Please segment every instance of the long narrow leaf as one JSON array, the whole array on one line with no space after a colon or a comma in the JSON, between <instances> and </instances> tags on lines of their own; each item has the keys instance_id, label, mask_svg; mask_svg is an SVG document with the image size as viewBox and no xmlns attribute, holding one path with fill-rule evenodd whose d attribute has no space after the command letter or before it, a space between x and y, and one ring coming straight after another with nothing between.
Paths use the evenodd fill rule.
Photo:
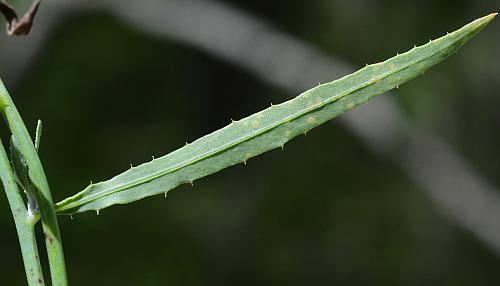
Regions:
<instances>
[{"instance_id":1,"label":"long narrow leaf","mask_svg":"<svg viewBox=\"0 0 500 286\"><path fill-rule=\"evenodd\" d=\"M414 78L455 52L494 18L497 14L491 14L473 22L454 32L381 63L369 65L352 74L330 83L320 85L304 93L289 101L273 106L239 121L234 122L227 126L167 155L129 170L107 181L90 185L81 192L56 204L56 211L60 214L73 214L91 210L97 211L115 204L126 204L146 197L165 193L182 184L188 184L199 178L212 174L235 164L244 163L251 158L267 151L284 146L287 141L323 123L344 113L376 96L394 88Z\"/></svg>"}]
</instances>

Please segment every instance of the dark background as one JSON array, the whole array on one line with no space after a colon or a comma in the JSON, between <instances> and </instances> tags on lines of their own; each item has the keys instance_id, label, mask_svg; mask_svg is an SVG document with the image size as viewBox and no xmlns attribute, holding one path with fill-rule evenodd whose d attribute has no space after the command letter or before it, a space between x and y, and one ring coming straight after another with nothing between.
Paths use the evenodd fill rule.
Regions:
<instances>
[{"instance_id":1,"label":"dark background","mask_svg":"<svg viewBox=\"0 0 500 286\"><path fill-rule=\"evenodd\" d=\"M340 119L317 128L305 137L297 137L282 151L274 151L196 182L194 187L182 186L170 193L167 199L158 195L132 204L102 210L99 216L91 212L60 219L70 285L500 285L500 254L458 224L392 160L377 153L350 131ZM2 55L6 41L14 41L24 49L23 39L0 38L0 74L29 127L34 131L38 117L45 123L40 153L56 202L83 189L91 181L106 180L128 168L167 153L229 123L231 118L240 118L297 95L262 78L254 73L194 46L146 30L104 9L74 8L60 15L28 59L15 51ZM251 15L329 56L339 58L356 68L385 59L499 9L499 1L314 1L269 1L225 0L225 4ZM500 23L497 19L453 57L390 95L413 124L439 135L464 157L470 166L494 186L500 187L500 111L500 66L498 62L500 47ZM25 285L25 276L14 226L5 196L0 195L0 285ZM49 16L40 16L31 37L39 37ZM57 8L57 3L42 4L42 14ZM5 124L1 129L4 143L7 135ZM71 6L71 1L64 1L64 7ZM27 1L18 1L23 8Z\"/></svg>"}]
</instances>

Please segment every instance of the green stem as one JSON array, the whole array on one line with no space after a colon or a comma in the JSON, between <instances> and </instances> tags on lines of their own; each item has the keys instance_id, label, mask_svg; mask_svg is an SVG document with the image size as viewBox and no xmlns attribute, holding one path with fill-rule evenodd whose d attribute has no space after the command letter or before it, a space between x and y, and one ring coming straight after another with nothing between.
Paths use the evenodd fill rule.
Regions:
<instances>
[{"instance_id":1,"label":"green stem","mask_svg":"<svg viewBox=\"0 0 500 286\"><path fill-rule=\"evenodd\" d=\"M37 195L45 238L50 267L51 278L53 286L68 286L65 263L61 237L50 190L43 168L36 149L24 123L15 105L0 78L0 110L3 114L12 133L16 138L19 144L20 150L26 160L28 166L30 179L39 191Z\"/></svg>"},{"instance_id":2,"label":"green stem","mask_svg":"<svg viewBox=\"0 0 500 286\"><path fill-rule=\"evenodd\" d=\"M34 227L28 220L28 214L23 197L16 182L15 176L12 169L4 147L0 138L0 177L3 183L5 192L12 212L20 243L26 274L29 286L39 285L45 285L36 242Z\"/></svg>"}]
</instances>

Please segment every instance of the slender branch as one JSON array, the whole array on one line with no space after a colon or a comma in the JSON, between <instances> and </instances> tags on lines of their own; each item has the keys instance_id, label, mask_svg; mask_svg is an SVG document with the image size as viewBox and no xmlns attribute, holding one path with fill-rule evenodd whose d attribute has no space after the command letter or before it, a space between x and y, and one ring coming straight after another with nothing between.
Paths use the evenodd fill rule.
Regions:
<instances>
[{"instance_id":1,"label":"slender branch","mask_svg":"<svg viewBox=\"0 0 500 286\"><path fill-rule=\"evenodd\" d=\"M67 286L67 279L65 263L61 237L50 190L43 168L36 149L24 123L14 103L8 93L3 83L0 78L0 110L3 114L10 129L19 144L19 148L26 160L28 167L29 176L35 187L39 190L37 194L40 211L45 237L45 241L49 260L52 284L55 286Z\"/></svg>"},{"instance_id":2,"label":"slender branch","mask_svg":"<svg viewBox=\"0 0 500 286\"><path fill-rule=\"evenodd\" d=\"M27 280L29 286L39 285L45 285L36 242L34 227L28 219L28 213L22 195L16 182L15 176L12 169L4 147L0 138L0 177L3 183L5 192L13 215L17 231L25 268Z\"/></svg>"}]
</instances>

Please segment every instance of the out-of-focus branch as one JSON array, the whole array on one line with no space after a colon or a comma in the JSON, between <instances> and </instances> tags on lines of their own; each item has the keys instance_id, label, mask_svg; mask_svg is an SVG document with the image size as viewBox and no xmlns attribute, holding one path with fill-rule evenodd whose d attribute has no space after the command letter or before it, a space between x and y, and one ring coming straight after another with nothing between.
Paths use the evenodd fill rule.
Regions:
<instances>
[{"instance_id":1,"label":"out-of-focus branch","mask_svg":"<svg viewBox=\"0 0 500 286\"><path fill-rule=\"evenodd\" d=\"M34 19L38 11L39 7L41 3L41 0L34 0L32 4L26 13L19 19L15 10L13 7L3 0L0 0L0 13L2 13L5 18L7 22L7 34L16 36L27 35L29 34L32 28L34 21Z\"/></svg>"},{"instance_id":2,"label":"out-of-focus branch","mask_svg":"<svg viewBox=\"0 0 500 286\"><path fill-rule=\"evenodd\" d=\"M62 10L51 5L47 5L46 9L41 9L39 15L36 26L33 33L31 33L29 37L23 37L19 38L15 37L10 37L4 33L0 33L0 72L7 83L16 82L19 78L19 77L32 61L55 23L57 23Z\"/></svg>"},{"instance_id":3,"label":"out-of-focus branch","mask_svg":"<svg viewBox=\"0 0 500 286\"><path fill-rule=\"evenodd\" d=\"M64 19L66 15L72 12L86 10L90 10L96 7L98 2L90 0L86 1L72 0L52 0L44 2L43 7L37 14L37 19L36 24L32 31L28 37L9 37L4 33L0 33L0 73L5 82L10 86L14 86L14 83L18 81L23 73L33 61L37 54L40 50L53 29Z\"/></svg>"}]
</instances>

